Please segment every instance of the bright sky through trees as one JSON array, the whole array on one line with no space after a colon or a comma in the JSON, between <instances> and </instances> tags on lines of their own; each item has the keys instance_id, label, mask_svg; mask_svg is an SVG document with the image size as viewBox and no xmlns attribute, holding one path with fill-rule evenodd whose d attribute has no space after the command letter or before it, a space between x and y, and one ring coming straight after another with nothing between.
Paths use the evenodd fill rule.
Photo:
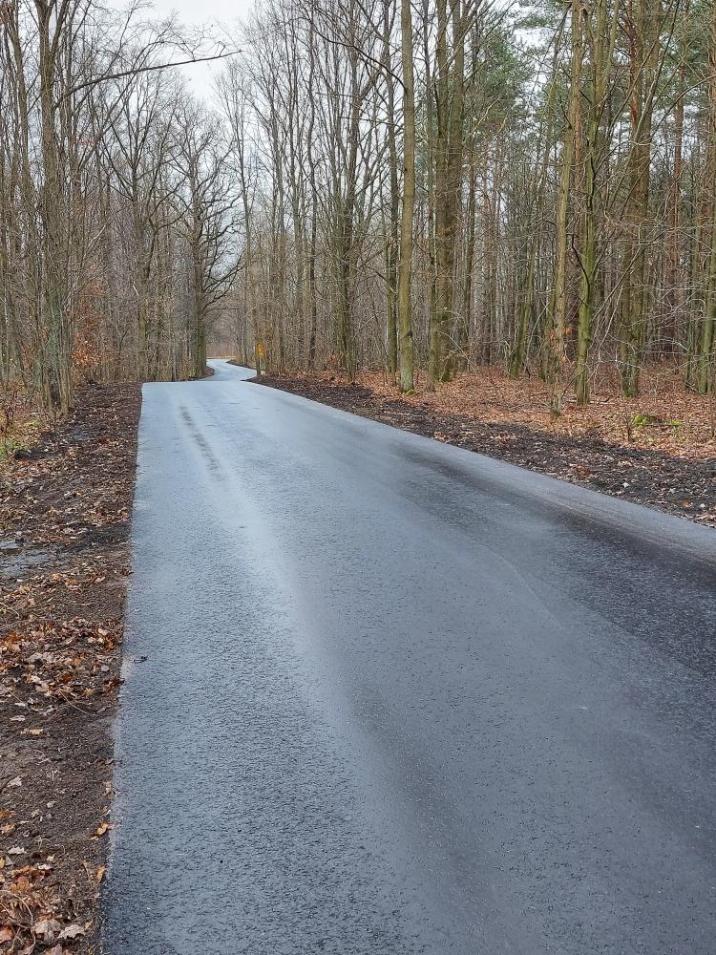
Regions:
<instances>
[{"instance_id":1,"label":"bright sky through trees","mask_svg":"<svg viewBox=\"0 0 716 955\"><path fill-rule=\"evenodd\" d=\"M151 9L157 18L165 18L175 13L185 25L191 27L205 27L213 29L217 37L223 38L234 33L237 21L246 20L256 6L256 0L178 0L153 0ZM200 63L183 69L192 92L203 97L212 96L213 80L221 66L209 63ZM126 0L110 0L110 6L120 9L126 8Z\"/></svg>"}]
</instances>

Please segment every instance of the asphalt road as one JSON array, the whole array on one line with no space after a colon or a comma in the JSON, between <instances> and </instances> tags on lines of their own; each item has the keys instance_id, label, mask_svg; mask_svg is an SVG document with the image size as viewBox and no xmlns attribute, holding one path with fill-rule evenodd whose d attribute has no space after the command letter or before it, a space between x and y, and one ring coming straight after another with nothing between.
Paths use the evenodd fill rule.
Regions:
<instances>
[{"instance_id":1,"label":"asphalt road","mask_svg":"<svg viewBox=\"0 0 716 955\"><path fill-rule=\"evenodd\" d=\"M217 361L215 378L201 383L145 385L133 536L134 560L117 749L115 827L107 888L105 949L112 955L392 955L397 953L714 955L716 943L716 532L241 380L241 371Z\"/></svg>"}]
</instances>

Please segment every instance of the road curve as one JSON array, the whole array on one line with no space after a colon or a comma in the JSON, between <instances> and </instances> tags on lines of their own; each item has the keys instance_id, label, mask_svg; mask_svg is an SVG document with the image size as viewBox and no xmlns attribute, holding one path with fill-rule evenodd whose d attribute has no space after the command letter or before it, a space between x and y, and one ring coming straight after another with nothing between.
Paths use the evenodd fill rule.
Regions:
<instances>
[{"instance_id":1,"label":"road curve","mask_svg":"<svg viewBox=\"0 0 716 955\"><path fill-rule=\"evenodd\" d=\"M105 951L112 955L413 955L520 953L524 955L714 955L716 938L716 532L245 381L246 372L217 361L215 378L200 383L145 385L133 532L133 567L117 745L115 827L105 896Z\"/></svg>"}]
</instances>

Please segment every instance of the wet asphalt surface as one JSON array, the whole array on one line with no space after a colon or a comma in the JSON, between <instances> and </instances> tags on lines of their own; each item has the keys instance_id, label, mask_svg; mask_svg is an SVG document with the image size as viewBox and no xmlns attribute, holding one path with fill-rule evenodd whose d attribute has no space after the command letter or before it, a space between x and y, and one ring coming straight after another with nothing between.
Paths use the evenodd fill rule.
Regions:
<instances>
[{"instance_id":1,"label":"wet asphalt surface","mask_svg":"<svg viewBox=\"0 0 716 955\"><path fill-rule=\"evenodd\" d=\"M714 955L716 935L716 532L241 380L240 370L217 361L215 378L201 383L145 385L133 537L134 561L117 744L115 827L105 898L105 951L113 955L313 955L619 953Z\"/></svg>"}]
</instances>

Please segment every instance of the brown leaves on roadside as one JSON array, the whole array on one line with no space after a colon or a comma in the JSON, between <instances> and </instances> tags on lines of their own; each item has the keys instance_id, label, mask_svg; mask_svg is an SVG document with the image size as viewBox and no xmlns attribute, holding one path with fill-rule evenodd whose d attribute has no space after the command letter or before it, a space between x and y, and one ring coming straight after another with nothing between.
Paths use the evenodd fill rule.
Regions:
<instances>
[{"instance_id":1,"label":"brown leaves on roadside","mask_svg":"<svg viewBox=\"0 0 716 955\"><path fill-rule=\"evenodd\" d=\"M112 660L117 641L117 636L80 618L58 621L49 620L31 621L22 629L15 629L0 635L0 677L4 677L6 686L23 684L29 687L37 697L61 701L86 701L114 688L115 682L111 675ZM38 737L44 733L41 726L18 730L23 734ZM8 607L14 606L13 594L9 594ZM25 722L19 717L15 717L17 723Z\"/></svg>"},{"instance_id":2,"label":"brown leaves on roadside","mask_svg":"<svg viewBox=\"0 0 716 955\"><path fill-rule=\"evenodd\" d=\"M10 952L24 953L69 951L61 943L71 944L86 936L93 926L91 921L80 923L70 917L74 907L62 898L55 876L54 857L50 856L43 861L37 861L19 868L6 867L0 868L0 945L10 945Z\"/></svg>"},{"instance_id":3,"label":"brown leaves on roadside","mask_svg":"<svg viewBox=\"0 0 716 955\"><path fill-rule=\"evenodd\" d=\"M594 438L615 444L633 444L640 448L655 449L679 456L702 459L716 456L716 440L713 408L708 400L685 389L678 371L669 365L643 368L640 397L631 399L621 396L619 384L608 369L595 379L592 401L588 406L579 406L567 396L562 414L556 417L550 414L551 388L537 377L510 378L500 367L480 367L467 374L463 374L431 391L418 383L415 394L398 398L405 405L424 408L438 414L466 415L476 420L493 424L519 425L571 438ZM383 373L360 372L356 384L367 388L375 397L396 399L395 386ZM330 376L312 376L323 384L330 382ZM336 387L346 387L344 382L337 381Z\"/></svg>"},{"instance_id":4,"label":"brown leaves on roadside","mask_svg":"<svg viewBox=\"0 0 716 955\"><path fill-rule=\"evenodd\" d=\"M21 868L0 870L0 923L3 927L3 940L14 945L13 951L23 951L22 944L29 946L29 952L38 940L49 945L56 942L63 924L55 914L59 910L60 902L56 889L49 884L48 877L52 871L51 864L27 865Z\"/></svg>"},{"instance_id":5,"label":"brown leaves on roadside","mask_svg":"<svg viewBox=\"0 0 716 955\"><path fill-rule=\"evenodd\" d=\"M127 545L134 472L136 427L140 401L139 385L111 385L80 390L74 412L34 441L0 473L0 546L0 611L0 934L0 952L15 955L61 955L92 950L94 915L104 874L104 842L95 833L108 808L111 794L104 789L111 744L105 731L118 684L118 654L128 562Z\"/></svg>"},{"instance_id":6,"label":"brown leaves on roadside","mask_svg":"<svg viewBox=\"0 0 716 955\"><path fill-rule=\"evenodd\" d=\"M44 915L25 925L20 923L14 927L10 925L0 927L0 943L19 943L28 942L18 951L23 955L30 955L35 952L39 943L46 955L64 955L66 950L60 943L64 941L73 941L86 935L91 923L84 925L72 923L63 926L62 922L52 916Z\"/></svg>"}]
</instances>

